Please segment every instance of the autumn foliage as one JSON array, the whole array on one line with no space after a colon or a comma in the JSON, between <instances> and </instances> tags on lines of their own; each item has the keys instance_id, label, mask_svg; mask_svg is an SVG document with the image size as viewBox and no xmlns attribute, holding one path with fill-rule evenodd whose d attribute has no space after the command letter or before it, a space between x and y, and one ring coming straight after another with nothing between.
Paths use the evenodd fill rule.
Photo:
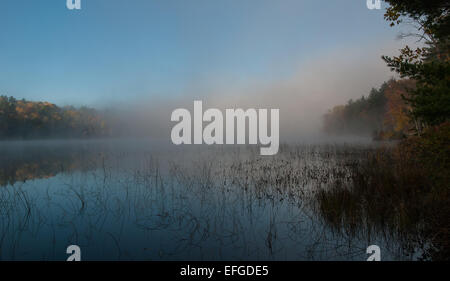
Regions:
<instances>
[{"instance_id":1,"label":"autumn foliage","mask_svg":"<svg viewBox=\"0 0 450 281\"><path fill-rule=\"evenodd\" d=\"M24 100L17 100L12 97L0 96L0 138L3 139L58 137L83 137L104 136L108 134L108 128L106 123L99 112L93 109L85 107L77 108L71 106L59 107L54 104L47 102L35 102Z\"/></svg>"},{"instance_id":2,"label":"autumn foliage","mask_svg":"<svg viewBox=\"0 0 450 281\"><path fill-rule=\"evenodd\" d=\"M416 121L410 116L411 108L405 101L404 97L408 97L408 91L414 89L415 85L414 81L410 80L395 80L393 79L383 84L379 89L373 89L368 97L363 97L355 101L351 100L345 105L336 106L323 116L323 120L325 133L337 135L370 135L376 139L400 139L409 135L414 134L416 127Z\"/></svg>"}]
</instances>

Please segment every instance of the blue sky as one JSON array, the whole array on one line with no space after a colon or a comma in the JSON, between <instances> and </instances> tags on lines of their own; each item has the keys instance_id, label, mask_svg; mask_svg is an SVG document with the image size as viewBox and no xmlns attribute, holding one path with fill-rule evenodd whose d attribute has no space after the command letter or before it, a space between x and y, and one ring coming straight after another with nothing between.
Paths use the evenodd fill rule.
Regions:
<instances>
[{"instance_id":1,"label":"blue sky","mask_svg":"<svg viewBox=\"0 0 450 281\"><path fill-rule=\"evenodd\" d=\"M383 10L367 10L365 0L334 0L328 1L304 0L82 0L82 11L67 10L64 0L0 0L0 93L33 100L47 100L58 104L95 105L107 101L118 101L143 97L175 97L182 96L193 88L214 83L244 85L248 80L275 81L291 74L308 59L332 52L337 49L361 47L394 40L399 30L391 28L383 18Z\"/></svg>"}]
</instances>

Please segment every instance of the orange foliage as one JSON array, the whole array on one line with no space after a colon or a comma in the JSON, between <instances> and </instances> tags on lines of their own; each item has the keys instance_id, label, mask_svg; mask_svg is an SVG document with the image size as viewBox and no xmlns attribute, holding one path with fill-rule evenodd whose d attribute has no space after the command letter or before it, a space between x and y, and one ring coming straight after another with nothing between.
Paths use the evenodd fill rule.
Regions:
<instances>
[{"instance_id":1,"label":"orange foliage","mask_svg":"<svg viewBox=\"0 0 450 281\"><path fill-rule=\"evenodd\" d=\"M385 91L386 103L386 111L383 120L383 139L399 138L410 134L413 128L410 116L411 106L407 105L404 98L408 98L408 91L414 88L415 83L411 80L403 80L399 81L393 81L390 83Z\"/></svg>"}]
</instances>

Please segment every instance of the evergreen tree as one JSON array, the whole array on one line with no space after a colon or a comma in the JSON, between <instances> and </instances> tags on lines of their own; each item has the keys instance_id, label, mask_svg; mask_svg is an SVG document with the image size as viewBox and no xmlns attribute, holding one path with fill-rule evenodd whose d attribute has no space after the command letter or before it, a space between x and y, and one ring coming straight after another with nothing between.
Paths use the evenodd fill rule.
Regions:
<instances>
[{"instance_id":1,"label":"evergreen tree","mask_svg":"<svg viewBox=\"0 0 450 281\"><path fill-rule=\"evenodd\" d=\"M426 124L431 125L439 124L450 119L450 60L449 49L450 20L449 16L450 8L450 1L446 0L386 0L390 5L385 14L385 19L391 22L391 26L399 24L406 18L411 19L419 25L419 32L416 36L425 41L425 47L414 50L407 46L401 50L401 55L392 58L383 55L383 58L391 69L397 72L403 77L407 77L416 81L416 85L415 89L410 91L409 98L404 97L412 107L412 115L417 119Z\"/></svg>"}]
</instances>

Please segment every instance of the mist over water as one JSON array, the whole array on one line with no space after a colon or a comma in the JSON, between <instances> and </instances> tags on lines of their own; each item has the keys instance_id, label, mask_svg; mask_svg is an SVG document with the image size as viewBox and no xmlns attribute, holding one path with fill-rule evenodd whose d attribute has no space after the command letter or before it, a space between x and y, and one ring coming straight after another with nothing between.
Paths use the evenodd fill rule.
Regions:
<instances>
[{"instance_id":1,"label":"mist over water","mask_svg":"<svg viewBox=\"0 0 450 281\"><path fill-rule=\"evenodd\" d=\"M383 260L397 260L414 259L421 251L405 252L402 237L385 230L374 232L371 226L346 224L337 228L334 223L338 218L330 217L320 192L342 184L351 184L355 173L354 169L378 146L390 145L374 141L368 136L330 136L323 133L321 116L332 106L368 93L372 84L375 88L390 76L382 63L354 52L340 53L302 64L298 71L284 79L267 81L251 80L239 85L225 79L216 85L197 81L181 95L134 97L124 101L104 100L98 106L111 130L109 138L28 140L0 141L0 202L2 219L0 225L0 260L65 260L67 246L75 244L83 248L83 260L365 260L367 245L376 244L383 248ZM269 157L259 155L260 145L173 145L170 134L175 122L170 122L173 109L184 108L193 113L194 100L203 101L203 112L210 108L219 108L224 115L227 108L280 109L280 146L278 154Z\"/></svg>"},{"instance_id":2,"label":"mist over water","mask_svg":"<svg viewBox=\"0 0 450 281\"><path fill-rule=\"evenodd\" d=\"M366 261L372 245L381 251L381 260L448 260L448 235L447 142L450 125L446 122L436 126L429 117L446 120L445 83L431 83L446 80L436 70L447 69L448 57L440 53L448 45L434 27L446 22L448 7L436 0L436 12L427 19L428 7L418 18L403 10L410 5L389 1L379 9L372 9L364 1L260 0L82 1L82 6L72 9L61 0L48 1L2 0L0 14L0 47L0 260L67 260L69 244L80 248L82 261L97 260L189 261L296 261L337 260ZM437 107L421 117L428 107L404 99L436 91ZM419 79L395 65L405 58L424 79ZM172 128L177 125L189 132L190 140ZM422 32L421 41L403 37ZM410 8L415 11L423 5L414 1ZM209 109L216 109L205 120L203 114ZM234 112L234 118L226 118L228 108ZM396 27L405 18L406 28ZM203 109L200 117L194 107Z\"/></svg>"},{"instance_id":3,"label":"mist over water","mask_svg":"<svg viewBox=\"0 0 450 281\"><path fill-rule=\"evenodd\" d=\"M384 260L406 258L395 237L373 233L368 236L364 229L352 234L336 232L319 214L315 193L337 181L348 181L351 174L350 165L355 165L373 147L368 144L325 144L281 145L279 154L272 157L262 157L255 146L176 146L146 139L123 139L116 140L0 142L0 201L2 208L0 258L8 260L65 260L65 247L72 243L83 248L83 260L330 260L364 260L367 243L376 243L389 250L384 253Z\"/></svg>"},{"instance_id":4,"label":"mist over water","mask_svg":"<svg viewBox=\"0 0 450 281\"><path fill-rule=\"evenodd\" d=\"M170 121L171 112L178 108L188 109L193 116L193 108L194 100L202 100L204 111L210 108L218 108L224 113L226 108L241 108L245 110L249 108L280 109L280 142L298 143L297 142L321 141L329 136L324 135L322 118L325 113L335 105L344 104L350 99L357 99L364 95L369 95L371 88L379 88L382 83L395 75L385 65L381 58L383 54L395 53L402 43L396 42L381 46L373 47L369 44L363 47L351 49L337 49L319 57L313 57L309 60L299 63L298 70L282 78L265 80L257 79L248 79L243 83L238 83L223 76L219 79L211 77L212 83L207 76L200 80L193 80L182 94L165 96L154 93L148 96L132 97L121 101L107 100L97 104L99 108L108 108L108 114L110 122L115 132L120 135L145 136L170 140L170 131L175 123Z\"/></svg>"}]
</instances>

